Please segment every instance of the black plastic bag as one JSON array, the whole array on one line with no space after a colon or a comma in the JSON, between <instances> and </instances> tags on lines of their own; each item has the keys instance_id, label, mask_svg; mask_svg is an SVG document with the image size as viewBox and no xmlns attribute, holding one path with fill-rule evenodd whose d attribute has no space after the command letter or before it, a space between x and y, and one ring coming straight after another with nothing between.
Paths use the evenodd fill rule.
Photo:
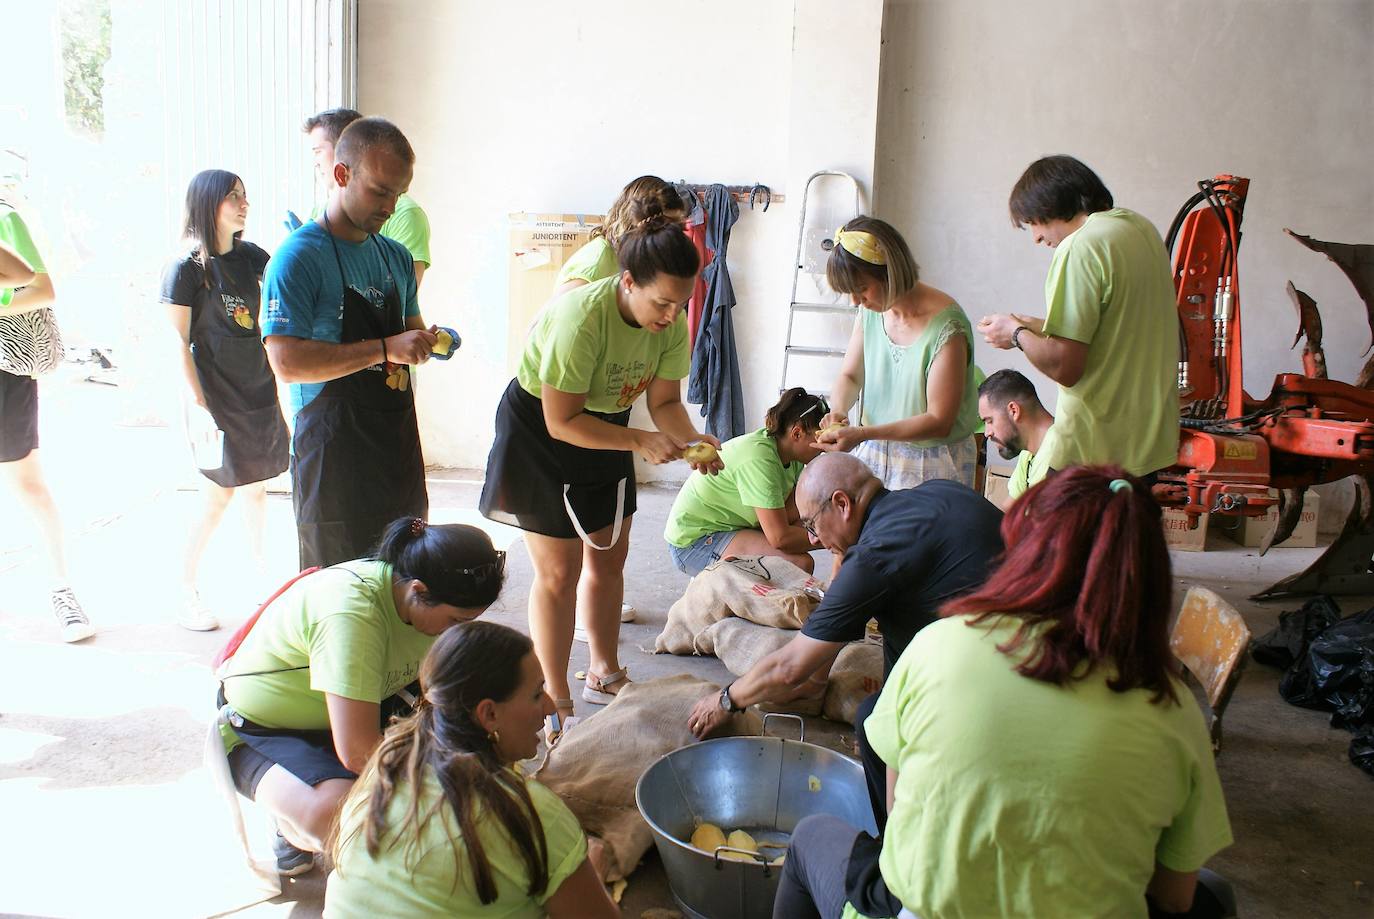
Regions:
<instances>
[{"instance_id":1,"label":"black plastic bag","mask_svg":"<svg viewBox=\"0 0 1374 919\"><path fill-rule=\"evenodd\" d=\"M1363 729L1354 735L1349 750L1349 758L1354 765L1374 776L1374 726Z\"/></svg>"},{"instance_id":2,"label":"black plastic bag","mask_svg":"<svg viewBox=\"0 0 1374 919\"><path fill-rule=\"evenodd\" d=\"M1253 658L1261 664L1286 670L1305 655L1309 645L1318 635L1341 619L1341 609L1330 596L1321 595L1310 600L1300 609L1280 613L1278 625L1274 629L1252 642L1251 651Z\"/></svg>"},{"instance_id":3,"label":"black plastic bag","mask_svg":"<svg viewBox=\"0 0 1374 919\"><path fill-rule=\"evenodd\" d=\"M1332 726L1354 730L1374 723L1374 607L1340 621L1324 630L1312 640L1305 654L1290 667L1281 680L1279 690L1284 699L1293 704L1333 712Z\"/></svg>"}]
</instances>

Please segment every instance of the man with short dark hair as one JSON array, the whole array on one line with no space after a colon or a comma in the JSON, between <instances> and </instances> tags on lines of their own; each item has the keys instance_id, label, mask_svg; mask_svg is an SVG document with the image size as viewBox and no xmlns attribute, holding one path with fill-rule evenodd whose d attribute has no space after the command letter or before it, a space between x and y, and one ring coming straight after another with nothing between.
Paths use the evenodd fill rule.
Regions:
<instances>
[{"instance_id":1,"label":"man with short dark hair","mask_svg":"<svg viewBox=\"0 0 1374 919\"><path fill-rule=\"evenodd\" d=\"M1177 386L1178 324L1170 260L1157 229L1139 213L1113 206L1112 195L1094 172L1072 156L1050 156L1032 163L1015 185L1008 202L1013 224L1030 228L1033 240L1055 250L1045 287L1047 313L1043 320L1017 314L995 314L984 317L977 327L989 344L1000 349L1019 348L1034 367L1060 385L1055 430L1044 461L1053 471L1085 464L1118 464L1134 475L1148 476L1177 462L1179 405Z\"/></svg>"},{"instance_id":2,"label":"man with short dark hair","mask_svg":"<svg viewBox=\"0 0 1374 919\"><path fill-rule=\"evenodd\" d=\"M412 255L417 288L431 262L430 247L430 227L427 215L407 192L399 197L394 212L378 232L382 236L400 242ZM306 119L303 128L310 141L310 147L317 175L329 190L333 188L332 176L335 159L335 148L340 136L347 127L362 116L358 111L348 108L336 108L320 112ZM315 220L319 216L318 212L311 215Z\"/></svg>"},{"instance_id":3,"label":"man with short dark hair","mask_svg":"<svg viewBox=\"0 0 1374 919\"><path fill-rule=\"evenodd\" d=\"M885 675L917 632L938 618L938 608L949 599L982 584L994 559L1002 553L1001 514L992 504L960 482L933 479L913 488L889 491L862 461L846 453L827 453L811 461L799 478L795 493L798 512L813 544L823 545L844 560L820 604L793 639L722 690L699 701L689 717L689 728L699 737L707 735L733 713L760 702L781 702L823 691L834 660L847 643L864 637L868 620L876 618L882 631ZM877 698L876 693L861 703L855 720L875 815L881 828L886 813L885 766L864 746L862 725Z\"/></svg>"},{"instance_id":4,"label":"man with short dark hair","mask_svg":"<svg viewBox=\"0 0 1374 919\"><path fill-rule=\"evenodd\" d=\"M1049 454L1047 441L1053 436L1054 417L1042 407L1033 385L1023 374L1011 369L1003 369L989 376L979 387L978 407L988 440L997 446L1003 459L1016 459L1016 465L1008 483L1008 494L1012 501L1046 477L1049 471L1046 458Z\"/></svg>"},{"instance_id":5,"label":"man with short dark hair","mask_svg":"<svg viewBox=\"0 0 1374 919\"><path fill-rule=\"evenodd\" d=\"M294 425L291 468L301 567L332 564L368 555L388 523L401 516L426 517L428 506L423 463L410 383L410 366L428 360L437 338L420 316L410 255L400 243L377 235L412 179L414 154L402 131L382 118L363 118L350 125L339 138L331 177L336 186L321 217L290 234L267 265L263 285L262 335L276 377L289 385Z\"/></svg>"}]
</instances>

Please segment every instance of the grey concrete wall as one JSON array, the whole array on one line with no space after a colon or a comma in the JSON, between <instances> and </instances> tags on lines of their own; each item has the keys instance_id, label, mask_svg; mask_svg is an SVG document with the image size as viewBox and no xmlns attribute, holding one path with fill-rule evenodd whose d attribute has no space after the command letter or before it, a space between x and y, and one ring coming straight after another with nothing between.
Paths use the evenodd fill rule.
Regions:
<instances>
[{"instance_id":1,"label":"grey concrete wall","mask_svg":"<svg viewBox=\"0 0 1374 919\"><path fill-rule=\"evenodd\" d=\"M1039 155L1070 152L1097 170L1121 205L1143 212L1163 231L1199 179L1226 172L1251 178L1240 261L1247 390L1260 397L1268 393L1275 372L1301 369L1299 354L1289 350L1297 320L1283 289L1289 279L1316 298L1322 310L1331 376L1352 381L1371 337L1359 300L1335 266L1282 235L1282 227L1338 242L1374 242L1374 4L1366 0L1214 0L1210 2L1107 0L1016 2L1009 0L889 0L885 10L875 210L905 231L927 280L956 297L975 321L982 313L1010 309L1043 316L1043 278L1052 254L1009 225L1006 197L1023 168ZM1028 369L1019 356L979 345L977 359L985 371L1007 366Z\"/></svg>"}]
</instances>

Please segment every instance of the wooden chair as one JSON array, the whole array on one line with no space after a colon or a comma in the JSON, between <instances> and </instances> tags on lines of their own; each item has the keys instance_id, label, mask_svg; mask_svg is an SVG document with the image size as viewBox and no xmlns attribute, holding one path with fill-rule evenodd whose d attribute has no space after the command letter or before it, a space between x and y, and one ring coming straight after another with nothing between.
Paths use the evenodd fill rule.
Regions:
<instances>
[{"instance_id":1,"label":"wooden chair","mask_svg":"<svg viewBox=\"0 0 1374 919\"><path fill-rule=\"evenodd\" d=\"M1196 683L1210 714L1210 730L1214 751L1220 750L1222 715L1247 661L1247 651L1251 634L1239 612L1215 592L1206 588L1194 586L1189 589L1171 631L1170 642L1172 652Z\"/></svg>"}]
</instances>

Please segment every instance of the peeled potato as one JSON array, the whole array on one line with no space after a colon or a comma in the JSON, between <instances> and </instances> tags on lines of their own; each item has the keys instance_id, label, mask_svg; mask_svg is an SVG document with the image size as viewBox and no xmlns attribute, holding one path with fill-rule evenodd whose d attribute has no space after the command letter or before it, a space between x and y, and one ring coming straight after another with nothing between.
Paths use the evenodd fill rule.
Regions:
<instances>
[{"instance_id":1,"label":"peeled potato","mask_svg":"<svg viewBox=\"0 0 1374 919\"><path fill-rule=\"evenodd\" d=\"M690 842L691 846L712 854L716 848L727 844L725 835L719 827L709 823L703 823L693 832Z\"/></svg>"},{"instance_id":2,"label":"peeled potato","mask_svg":"<svg viewBox=\"0 0 1374 919\"><path fill-rule=\"evenodd\" d=\"M453 345L453 336L448 332L441 329L436 334L436 342L432 350L434 354L441 355L448 355Z\"/></svg>"},{"instance_id":3,"label":"peeled potato","mask_svg":"<svg viewBox=\"0 0 1374 919\"><path fill-rule=\"evenodd\" d=\"M714 445L704 440L690 445L684 449L682 457L690 462L698 464L710 463L718 458L718 453Z\"/></svg>"},{"instance_id":4,"label":"peeled potato","mask_svg":"<svg viewBox=\"0 0 1374 919\"><path fill-rule=\"evenodd\" d=\"M734 848L742 849L753 852L758 852L758 846L755 840L750 834L743 830L736 830L731 832L727 838L726 844ZM738 856L743 860L748 860L742 856Z\"/></svg>"},{"instance_id":5,"label":"peeled potato","mask_svg":"<svg viewBox=\"0 0 1374 919\"><path fill-rule=\"evenodd\" d=\"M848 426L847 422L835 422L818 430L818 437L824 436L838 431Z\"/></svg>"}]
</instances>

